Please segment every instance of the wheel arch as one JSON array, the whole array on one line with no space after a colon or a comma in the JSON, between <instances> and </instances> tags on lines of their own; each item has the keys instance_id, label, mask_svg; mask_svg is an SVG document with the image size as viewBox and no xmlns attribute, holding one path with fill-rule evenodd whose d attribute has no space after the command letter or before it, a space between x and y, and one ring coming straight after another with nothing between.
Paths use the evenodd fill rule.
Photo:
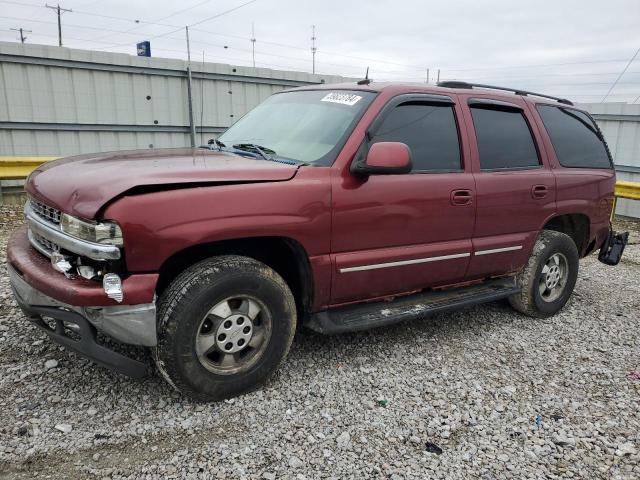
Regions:
<instances>
[{"instance_id":1,"label":"wheel arch","mask_svg":"<svg viewBox=\"0 0 640 480\"><path fill-rule=\"evenodd\" d=\"M292 238L279 236L266 236L262 237L237 238L203 243L190 246L175 253L164 261L159 270L159 277L156 292L159 296L181 272L192 265L200 261L214 256L234 254L249 257L264 263L278 273L285 281L291 290L296 302L299 318L303 319L310 313L314 297L313 275L307 252L299 242Z\"/></svg>"},{"instance_id":2,"label":"wheel arch","mask_svg":"<svg viewBox=\"0 0 640 480\"><path fill-rule=\"evenodd\" d=\"M592 252L595 246L595 240L589 243L591 226L590 218L586 214L578 213L569 213L565 214L556 215L547 220L542 230L551 230L566 234L574 241L580 257L583 257Z\"/></svg>"}]
</instances>

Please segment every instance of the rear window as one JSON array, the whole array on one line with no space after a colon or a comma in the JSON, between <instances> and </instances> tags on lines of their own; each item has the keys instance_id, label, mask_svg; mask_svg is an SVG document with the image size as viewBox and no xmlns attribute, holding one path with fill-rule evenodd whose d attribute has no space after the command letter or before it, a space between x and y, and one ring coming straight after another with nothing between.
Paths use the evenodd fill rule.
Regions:
<instances>
[{"instance_id":1,"label":"rear window","mask_svg":"<svg viewBox=\"0 0 640 480\"><path fill-rule=\"evenodd\" d=\"M567 167L598 168L611 168L611 163L604 143L595 125L589 116L579 111L560 107L539 105L537 108L552 142L558 160L561 165Z\"/></svg>"},{"instance_id":2,"label":"rear window","mask_svg":"<svg viewBox=\"0 0 640 480\"><path fill-rule=\"evenodd\" d=\"M472 107L471 109L480 158L480 165L482 170L515 169L536 167L540 164L537 152L528 124L520 110L502 110L478 107Z\"/></svg>"}]
</instances>

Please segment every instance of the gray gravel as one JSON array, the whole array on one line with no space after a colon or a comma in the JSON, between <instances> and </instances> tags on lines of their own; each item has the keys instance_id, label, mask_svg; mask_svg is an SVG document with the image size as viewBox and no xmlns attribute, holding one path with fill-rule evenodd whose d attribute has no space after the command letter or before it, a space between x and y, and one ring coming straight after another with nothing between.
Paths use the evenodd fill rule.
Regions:
<instances>
[{"instance_id":1,"label":"gray gravel","mask_svg":"<svg viewBox=\"0 0 640 480\"><path fill-rule=\"evenodd\" d=\"M11 297L4 264L6 241L14 212L0 207L0 478L295 478L396 478L640 478L640 380L629 373L640 370L640 335L637 323L640 309L640 266L639 225L629 225L636 230L622 264L615 268L603 266L593 256L583 261L575 296L562 313L548 320L534 320L515 313L503 302L364 333L325 338L307 331L299 334L285 365L263 390L219 404L195 404L177 395L157 377L138 382L113 374L52 343L24 319Z\"/></svg>"}]
</instances>

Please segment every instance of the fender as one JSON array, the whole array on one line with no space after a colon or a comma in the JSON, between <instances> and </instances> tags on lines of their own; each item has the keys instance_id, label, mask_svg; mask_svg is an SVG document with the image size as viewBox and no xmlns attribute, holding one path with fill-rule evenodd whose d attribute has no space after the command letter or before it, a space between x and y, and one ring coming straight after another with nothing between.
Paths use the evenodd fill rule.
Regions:
<instances>
[{"instance_id":1,"label":"fender","mask_svg":"<svg viewBox=\"0 0 640 480\"><path fill-rule=\"evenodd\" d=\"M124 251L127 270L131 272L157 272L162 264L178 251L199 244L241 238L273 236L290 238L296 241L305 249L311 260L316 256L328 255L330 248L330 192L329 169L324 167L307 167L301 169L294 179L284 182L270 182L213 186L197 188L162 191L122 197L107 207L103 217L118 221L122 228L124 239Z\"/></svg>"}]
</instances>

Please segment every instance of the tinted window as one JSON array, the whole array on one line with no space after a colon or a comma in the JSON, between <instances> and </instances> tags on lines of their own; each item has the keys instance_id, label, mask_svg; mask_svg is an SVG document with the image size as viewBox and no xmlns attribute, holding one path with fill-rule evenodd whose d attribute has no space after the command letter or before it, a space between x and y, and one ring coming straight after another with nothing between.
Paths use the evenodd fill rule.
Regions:
<instances>
[{"instance_id":1,"label":"tinted window","mask_svg":"<svg viewBox=\"0 0 640 480\"><path fill-rule=\"evenodd\" d=\"M438 106L414 103L409 103L398 106L387 115L374 136L373 142L391 141L402 142L408 145L412 153L413 171L448 171L461 169L460 153L457 128L452 106Z\"/></svg>"},{"instance_id":2,"label":"tinted window","mask_svg":"<svg viewBox=\"0 0 640 480\"><path fill-rule=\"evenodd\" d=\"M575 110L548 106L538 106L538 110L541 116L546 129L551 139L557 157L561 165L568 167L612 168L605 146L598 133L591 119L583 113Z\"/></svg>"},{"instance_id":3,"label":"tinted window","mask_svg":"<svg viewBox=\"0 0 640 480\"><path fill-rule=\"evenodd\" d=\"M481 169L486 170L530 167L539 165L539 160L532 136L526 120L520 111L500 110L473 107L471 110L475 129L479 152Z\"/></svg>"}]
</instances>

